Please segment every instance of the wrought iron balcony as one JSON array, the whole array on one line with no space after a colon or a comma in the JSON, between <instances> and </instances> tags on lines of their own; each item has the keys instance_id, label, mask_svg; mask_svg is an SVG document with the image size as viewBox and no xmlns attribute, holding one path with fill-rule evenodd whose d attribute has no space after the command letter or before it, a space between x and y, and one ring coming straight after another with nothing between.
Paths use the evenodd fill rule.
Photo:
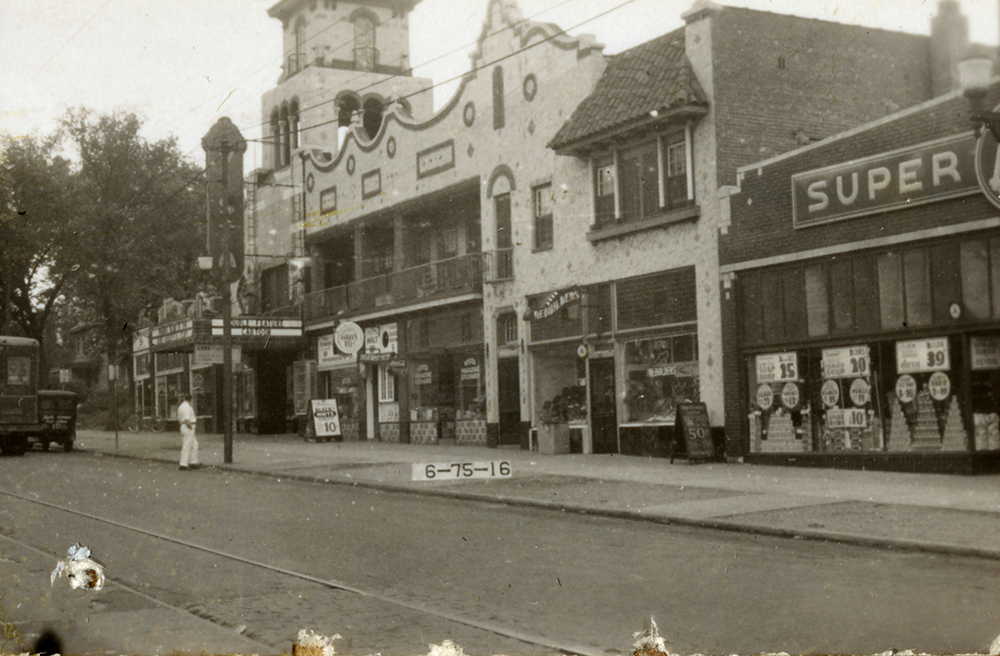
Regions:
<instances>
[{"instance_id":1,"label":"wrought iron balcony","mask_svg":"<svg viewBox=\"0 0 1000 656\"><path fill-rule=\"evenodd\" d=\"M505 249L498 249L484 253L484 275L485 281L490 283L508 281L514 279L513 248L507 248Z\"/></svg>"},{"instance_id":2,"label":"wrought iron balcony","mask_svg":"<svg viewBox=\"0 0 1000 656\"><path fill-rule=\"evenodd\" d=\"M306 320L317 320L341 313L358 313L378 308L399 307L418 302L446 298L463 294L481 292L483 279L482 262L483 254L476 253L442 260L361 280L345 285L310 293L304 296L304 316Z\"/></svg>"},{"instance_id":3,"label":"wrought iron balcony","mask_svg":"<svg viewBox=\"0 0 1000 656\"><path fill-rule=\"evenodd\" d=\"M374 71L379 64L379 50L373 47L360 47L354 49L354 60L356 70L367 71Z\"/></svg>"}]
</instances>

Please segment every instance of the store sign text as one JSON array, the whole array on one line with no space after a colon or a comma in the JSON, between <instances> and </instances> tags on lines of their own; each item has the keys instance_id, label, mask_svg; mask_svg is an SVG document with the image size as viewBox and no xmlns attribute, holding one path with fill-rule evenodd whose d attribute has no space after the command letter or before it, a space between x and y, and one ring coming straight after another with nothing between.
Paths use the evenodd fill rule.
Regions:
<instances>
[{"instance_id":1,"label":"store sign text","mask_svg":"<svg viewBox=\"0 0 1000 656\"><path fill-rule=\"evenodd\" d=\"M551 316L558 312L561 308L571 303L575 303L580 301L582 296L579 290L573 289L561 293L553 292L546 300L543 306L531 312L529 320L540 320Z\"/></svg>"},{"instance_id":2,"label":"store sign text","mask_svg":"<svg viewBox=\"0 0 1000 656\"><path fill-rule=\"evenodd\" d=\"M978 189L975 167L975 139L971 136L963 136L866 158L792 176L793 212L793 226L799 228L922 204L951 197L976 193Z\"/></svg>"},{"instance_id":3,"label":"store sign text","mask_svg":"<svg viewBox=\"0 0 1000 656\"><path fill-rule=\"evenodd\" d=\"M921 340L901 341L896 343L897 374L946 370L950 370L949 345L946 337Z\"/></svg>"},{"instance_id":4,"label":"store sign text","mask_svg":"<svg viewBox=\"0 0 1000 656\"><path fill-rule=\"evenodd\" d=\"M798 379L797 353L782 353L778 354L768 354L756 356L757 381L760 383L794 381Z\"/></svg>"},{"instance_id":5,"label":"store sign text","mask_svg":"<svg viewBox=\"0 0 1000 656\"><path fill-rule=\"evenodd\" d=\"M973 370L996 370L1000 369L1000 339L992 337L972 337L970 340L971 354L971 366Z\"/></svg>"},{"instance_id":6,"label":"store sign text","mask_svg":"<svg viewBox=\"0 0 1000 656\"><path fill-rule=\"evenodd\" d=\"M843 348L827 349L822 350L822 363L823 377L829 379L851 377L867 377L869 372L869 348L865 346L856 346Z\"/></svg>"}]
</instances>

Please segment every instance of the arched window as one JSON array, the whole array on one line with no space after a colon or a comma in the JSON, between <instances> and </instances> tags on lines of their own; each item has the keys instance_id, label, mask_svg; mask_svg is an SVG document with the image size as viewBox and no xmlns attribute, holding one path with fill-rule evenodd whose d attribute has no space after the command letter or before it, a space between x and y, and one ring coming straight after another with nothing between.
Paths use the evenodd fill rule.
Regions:
<instances>
[{"instance_id":1,"label":"arched window","mask_svg":"<svg viewBox=\"0 0 1000 656\"><path fill-rule=\"evenodd\" d=\"M290 137L289 130L288 109L287 105L282 105L280 112L279 122L281 151L280 152L280 166L284 166L290 163Z\"/></svg>"},{"instance_id":2,"label":"arched window","mask_svg":"<svg viewBox=\"0 0 1000 656\"><path fill-rule=\"evenodd\" d=\"M300 19L295 28L295 48L294 52L289 58L289 67L288 65L289 74L294 74L300 71L304 68L306 63L305 56L305 44L306 40L305 31L305 21Z\"/></svg>"},{"instance_id":3,"label":"arched window","mask_svg":"<svg viewBox=\"0 0 1000 656\"><path fill-rule=\"evenodd\" d=\"M374 138L381 126L384 109L383 104L379 99L371 98L364 102L364 112L363 123L369 138Z\"/></svg>"},{"instance_id":4,"label":"arched window","mask_svg":"<svg viewBox=\"0 0 1000 656\"><path fill-rule=\"evenodd\" d=\"M504 127L505 122L504 109L504 83L502 67L498 66L493 70L493 126L495 130Z\"/></svg>"},{"instance_id":5,"label":"arched window","mask_svg":"<svg viewBox=\"0 0 1000 656\"><path fill-rule=\"evenodd\" d=\"M342 145L345 137L350 128L354 113L360 109L358 100L354 96L347 95L338 99L338 148Z\"/></svg>"},{"instance_id":6,"label":"arched window","mask_svg":"<svg viewBox=\"0 0 1000 656\"><path fill-rule=\"evenodd\" d=\"M355 65L358 70L373 71L378 63L375 34L376 23L371 17L365 14L359 14L354 21L354 49Z\"/></svg>"},{"instance_id":7,"label":"arched window","mask_svg":"<svg viewBox=\"0 0 1000 656\"><path fill-rule=\"evenodd\" d=\"M300 146L299 105L298 98L291 100L289 111L289 121L290 143L290 149L294 151Z\"/></svg>"},{"instance_id":8,"label":"arched window","mask_svg":"<svg viewBox=\"0 0 1000 656\"><path fill-rule=\"evenodd\" d=\"M281 164L280 129L279 118L279 111L277 107L272 110L270 121L270 148L273 168L280 168Z\"/></svg>"}]
</instances>

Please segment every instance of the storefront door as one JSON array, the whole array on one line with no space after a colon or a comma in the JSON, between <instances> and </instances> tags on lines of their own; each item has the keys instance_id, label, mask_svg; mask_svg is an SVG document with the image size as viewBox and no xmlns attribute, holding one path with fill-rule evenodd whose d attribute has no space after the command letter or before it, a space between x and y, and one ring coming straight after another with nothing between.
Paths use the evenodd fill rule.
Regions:
<instances>
[{"instance_id":1,"label":"storefront door","mask_svg":"<svg viewBox=\"0 0 1000 656\"><path fill-rule=\"evenodd\" d=\"M590 360L589 366L590 380L590 396L591 430L594 453L618 453L617 421L615 397L615 383L614 360L610 358L596 358Z\"/></svg>"},{"instance_id":2,"label":"storefront door","mask_svg":"<svg viewBox=\"0 0 1000 656\"><path fill-rule=\"evenodd\" d=\"M498 359L499 428L499 444L504 445L520 444L520 394L518 357Z\"/></svg>"}]
</instances>

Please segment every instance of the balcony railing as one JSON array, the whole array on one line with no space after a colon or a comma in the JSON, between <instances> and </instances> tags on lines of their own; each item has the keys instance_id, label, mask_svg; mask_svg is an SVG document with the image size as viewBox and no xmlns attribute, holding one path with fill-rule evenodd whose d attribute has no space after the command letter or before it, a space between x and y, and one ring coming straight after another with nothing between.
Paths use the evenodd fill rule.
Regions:
<instances>
[{"instance_id":1,"label":"balcony railing","mask_svg":"<svg viewBox=\"0 0 1000 656\"><path fill-rule=\"evenodd\" d=\"M490 283L514 280L513 248L506 249L499 249L484 253L484 273L485 281Z\"/></svg>"},{"instance_id":2,"label":"balcony railing","mask_svg":"<svg viewBox=\"0 0 1000 656\"><path fill-rule=\"evenodd\" d=\"M379 63L379 50L373 47L360 47L354 49L354 60L356 70L367 71L374 71Z\"/></svg>"},{"instance_id":3,"label":"balcony railing","mask_svg":"<svg viewBox=\"0 0 1000 656\"><path fill-rule=\"evenodd\" d=\"M334 315L341 311L355 313L378 308L404 305L410 303L481 291L483 278L481 253L467 255L438 261L362 280L345 285L307 294L304 298L304 315L307 320L314 320Z\"/></svg>"}]
</instances>

